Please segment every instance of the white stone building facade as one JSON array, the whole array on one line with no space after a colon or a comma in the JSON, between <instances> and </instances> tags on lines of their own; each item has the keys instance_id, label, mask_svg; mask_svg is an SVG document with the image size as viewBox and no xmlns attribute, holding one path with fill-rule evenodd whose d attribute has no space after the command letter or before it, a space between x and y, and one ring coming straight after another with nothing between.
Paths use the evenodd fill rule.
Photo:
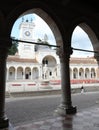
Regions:
<instances>
[{"instance_id":1,"label":"white stone building facade","mask_svg":"<svg viewBox=\"0 0 99 130\"><path fill-rule=\"evenodd\" d=\"M8 56L7 60L6 75L6 80L9 81L21 81L28 80L26 81L45 80L61 80L60 61L59 57L56 53L56 50L53 49L48 46L39 45L20 42L18 48L18 52L16 55L12 56ZM89 57L85 58L70 58L70 76L71 80L78 79L97 79L99 78L98 65L96 60L92 57ZM37 41L34 37L33 32L34 34L33 30L35 26L35 25L31 19L31 21L25 20L27 21L22 21L19 28L20 30L20 40L33 42L37 42Z\"/></svg>"},{"instance_id":2,"label":"white stone building facade","mask_svg":"<svg viewBox=\"0 0 99 130\"><path fill-rule=\"evenodd\" d=\"M45 46L32 44L20 42L18 48L18 53L16 55L12 56L8 56L7 61L7 78L6 76L7 81L16 80L26 80L24 79L30 80L34 80L39 79L37 80L59 79L60 77L60 64L58 55L57 55L55 50L50 48L51 47ZM33 22L34 21L30 21L26 20L27 21L23 21L20 25L20 40L32 42L36 42L36 41L33 34L34 33L33 30L35 26Z\"/></svg>"}]
</instances>

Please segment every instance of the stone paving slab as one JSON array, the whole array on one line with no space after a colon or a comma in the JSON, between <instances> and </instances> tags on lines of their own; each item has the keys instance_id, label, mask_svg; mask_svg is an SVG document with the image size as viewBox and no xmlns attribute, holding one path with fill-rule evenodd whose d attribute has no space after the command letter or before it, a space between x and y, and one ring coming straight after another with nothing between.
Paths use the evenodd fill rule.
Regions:
<instances>
[{"instance_id":1,"label":"stone paving slab","mask_svg":"<svg viewBox=\"0 0 99 130\"><path fill-rule=\"evenodd\" d=\"M99 130L99 108L97 107L93 107L95 108L92 108L85 110L81 112L79 112L74 115L66 115L65 117L61 117L57 116L58 117L53 117L50 119L40 121L31 123L29 124L22 125L15 127L15 130Z\"/></svg>"}]
</instances>

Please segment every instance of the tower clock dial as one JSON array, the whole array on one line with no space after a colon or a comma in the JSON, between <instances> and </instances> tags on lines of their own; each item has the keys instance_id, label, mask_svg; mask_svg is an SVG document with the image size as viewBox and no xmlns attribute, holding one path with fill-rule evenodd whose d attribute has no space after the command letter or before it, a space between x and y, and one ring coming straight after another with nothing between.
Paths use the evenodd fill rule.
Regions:
<instances>
[{"instance_id":1,"label":"tower clock dial","mask_svg":"<svg viewBox=\"0 0 99 130\"><path fill-rule=\"evenodd\" d=\"M25 35L28 36L30 36L30 32L29 31L25 31Z\"/></svg>"}]
</instances>

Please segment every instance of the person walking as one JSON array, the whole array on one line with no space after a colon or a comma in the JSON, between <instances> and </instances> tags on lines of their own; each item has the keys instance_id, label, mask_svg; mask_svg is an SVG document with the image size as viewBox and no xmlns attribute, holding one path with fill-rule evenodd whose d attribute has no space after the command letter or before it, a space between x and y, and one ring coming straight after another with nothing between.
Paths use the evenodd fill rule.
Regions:
<instances>
[{"instance_id":1,"label":"person walking","mask_svg":"<svg viewBox=\"0 0 99 130\"><path fill-rule=\"evenodd\" d=\"M84 87L82 85L81 89L81 93L84 93Z\"/></svg>"}]
</instances>

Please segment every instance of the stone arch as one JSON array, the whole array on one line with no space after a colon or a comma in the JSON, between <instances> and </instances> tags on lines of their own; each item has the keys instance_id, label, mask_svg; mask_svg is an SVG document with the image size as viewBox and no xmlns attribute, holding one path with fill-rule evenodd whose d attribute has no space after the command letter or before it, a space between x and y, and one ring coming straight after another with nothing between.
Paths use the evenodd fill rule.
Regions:
<instances>
[{"instance_id":1,"label":"stone arch","mask_svg":"<svg viewBox=\"0 0 99 130\"><path fill-rule=\"evenodd\" d=\"M15 80L15 67L11 66L9 69L9 80Z\"/></svg>"},{"instance_id":2,"label":"stone arch","mask_svg":"<svg viewBox=\"0 0 99 130\"><path fill-rule=\"evenodd\" d=\"M84 70L85 69L81 68L79 70L79 78L82 79L84 78Z\"/></svg>"},{"instance_id":3,"label":"stone arch","mask_svg":"<svg viewBox=\"0 0 99 130\"><path fill-rule=\"evenodd\" d=\"M56 17L53 12L51 8L46 5L44 4L46 3L35 1L31 1L33 2L23 2L25 3L19 6L15 9L14 9L10 15L9 15L7 19L8 27L8 32L10 36L11 32L13 26L15 22L18 18L23 16L27 14L34 13L41 17L48 25L52 31L54 35L56 42L57 45L59 46L63 43L62 38L59 27L61 28L60 25L61 27L61 23L59 23L58 19ZM28 7L27 5L28 3Z\"/></svg>"},{"instance_id":4,"label":"stone arch","mask_svg":"<svg viewBox=\"0 0 99 130\"><path fill-rule=\"evenodd\" d=\"M74 18L76 19L71 23L70 29L71 35L72 37L72 34L75 28L78 26L87 34L90 40L93 47L93 51L99 51L99 42L98 38L98 36L99 38L98 33L96 29L96 27L93 22L92 24L92 20L89 19L91 18L88 18L84 17L86 18L79 17L78 18ZM94 56L97 60L98 57L96 53L94 53Z\"/></svg>"},{"instance_id":5,"label":"stone arch","mask_svg":"<svg viewBox=\"0 0 99 130\"><path fill-rule=\"evenodd\" d=\"M95 68L91 68L91 78L95 78L96 76Z\"/></svg>"},{"instance_id":6,"label":"stone arch","mask_svg":"<svg viewBox=\"0 0 99 130\"><path fill-rule=\"evenodd\" d=\"M18 67L17 70L17 79L23 79L23 68L22 67Z\"/></svg>"},{"instance_id":7,"label":"stone arch","mask_svg":"<svg viewBox=\"0 0 99 130\"><path fill-rule=\"evenodd\" d=\"M99 51L99 42L98 38L97 38L95 33L93 29L92 31L92 28L88 25L84 23L80 23L79 25L87 34L92 44L94 51Z\"/></svg>"},{"instance_id":8,"label":"stone arch","mask_svg":"<svg viewBox=\"0 0 99 130\"><path fill-rule=\"evenodd\" d=\"M43 79L56 78L57 70L56 68L57 62L54 56L48 55L46 55L42 60L42 77Z\"/></svg>"},{"instance_id":9,"label":"stone arch","mask_svg":"<svg viewBox=\"0 0 99 130\"><path fill-rule=\"evenodd\" d=\"M73 79L78 79L78 69L77 68L73 68Z\"/></svg>"},{"instance_id":10,"label":"stone arch","mask_svg":"<svg viewBox=\"0 0 99 130\"><path fill-rule=\"evenodd\" d=\"M42 60L43 65L46 64L47 64L48 67L55 67L57 63L56 59L54 59L56 58L50 55L46 55Z\"/></svg>"},{"instance_id":11,"label":"stone arch","mask_svg":"<svg viewBox=\"0 0 99 130\"><path fill-rule=\"evenodd\" d=\"M85 77L86 79L90 78L90 72L89 68L85 68Z\"/></svg>"},{"instance_id":12,"label":"stone arch","mask_svg":"<svg viewBox=\"0 0 99 130\"><path fill-rule=\"evenodd\" d=\"M25 70L25 79L30 79L31 75L31 68L30 67L26 67Z\"/></svg>"},{"instance_id":13,"label":"stone arch","mask_svg":"<svg viewBox=\"0 0 99 130\"><path fill-rule=\"evenodd\" d=\"M33 67L32 72L32 78L34 79L38 79L39 77L39 71L38 67Z\"/></svg>"}]
</instances>

